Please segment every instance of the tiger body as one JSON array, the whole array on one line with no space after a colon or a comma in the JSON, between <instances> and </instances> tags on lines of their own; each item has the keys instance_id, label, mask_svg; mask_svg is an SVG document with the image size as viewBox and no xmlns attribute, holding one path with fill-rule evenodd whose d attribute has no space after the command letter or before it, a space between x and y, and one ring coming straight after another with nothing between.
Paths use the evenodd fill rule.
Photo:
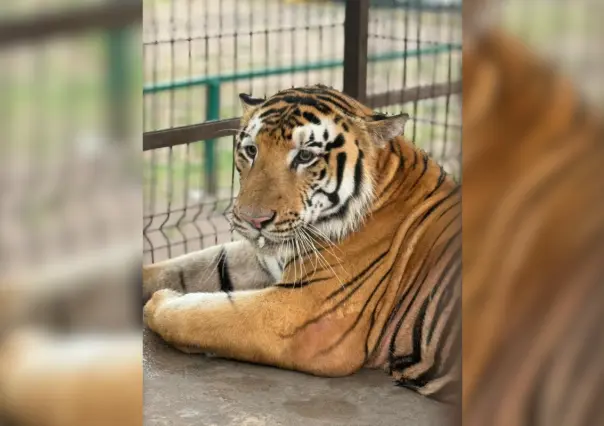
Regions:
<instances>
[{"instance_id":1,"label":"tiger body","mask_svg":"<svg viewBox=\"0 0 604 426\"><path fill-rule=\"evenodd\" d=\"M454 398L458 370L460 334L457 311L460 302L461 230L459 186L433 159L402 137L406 115L388 117L376 114L352 98L323 85L282 91L267 100L241 96L245 111L236 144L235 163L241 178L241 190L235 202L230 222L243 239L144 267L143 278L146 324L173 345L188 352L208 351L226 357L331 377L351 374L363 367L382 368L391 373L397 383L442 401Z\"/></svg>"},{"instance_id":2,"label":"tiger body","mask_svg":"<svg viewBox=\"0 0 604 426\"><path fill-rule=\"evenodd\" d=\"M601 329L604 319L604 266L604 128L601 117L585 103L574 84L514 37L496 28L483 30L464 46L463 66L464 98L463 271L463 425L521 426L588 425L604 424L604 411L600 402L604 389L604 334Z\"/></svg>"}]
</instances>

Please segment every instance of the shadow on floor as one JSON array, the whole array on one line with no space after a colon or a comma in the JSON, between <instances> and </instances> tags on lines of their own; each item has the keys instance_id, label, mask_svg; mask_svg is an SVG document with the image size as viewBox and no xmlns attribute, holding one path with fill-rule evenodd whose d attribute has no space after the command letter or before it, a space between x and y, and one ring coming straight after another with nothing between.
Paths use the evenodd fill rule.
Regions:
<instances>
[{"instance_id":1,"label":"shadow on floor","mask_svg":"<svg viewBox=\"0 0 604 426\"><path fill-rule=\"evenodd\" d=\"M383 372L364 370L350 377L333 379L315 377L305 374L197 355L183 354L168 346L149 330L144 331L145 389L145 426L298 426L365 426L438 426L446 424L444 416L446 412L442 405L402 388L395 387L389 377Z\"/></svg>"}]
</instances>

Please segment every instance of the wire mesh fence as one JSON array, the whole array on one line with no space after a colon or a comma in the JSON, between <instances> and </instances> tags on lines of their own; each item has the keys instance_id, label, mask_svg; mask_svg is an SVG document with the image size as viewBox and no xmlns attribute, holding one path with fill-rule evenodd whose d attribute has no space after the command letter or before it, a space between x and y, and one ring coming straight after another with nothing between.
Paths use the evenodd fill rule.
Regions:
<instances>
[{"instance_id":1,"label":"wire mesh fence","mask_svg":"<svg viewBox=\"0 0 604 426\"><path fill-rule=\"evenodd\" d=\"M343 1L229 0L217 2L209 0L149 0L144 3L144 126L145 130L144 179L144 262L156 262L234 238L224 216L238 190L232 159L237 118L241 113L237 94L244 92L259 96L270 95L286 87L322 83L343 91L350 76L362 87L359 94L376 110L388 112L404 110L412 115L412 120L407 129L409 138L431 153L453 173L459 172L461 117L456 95L460 90L461 57L461 25L459 3L433 0L412 2L363 0ZM357 76L345 54L347 47L363 52L363 43L368 54L362 58L366 81ZM365 35L365 40L346 40L346 34ZM347 15L347 7L353 5L361 14ZM366 21L346 21L345 16L353 16Z\"/></svg>"},{"instance_id":2,"label":"wire mesh fence","mask_svg":"<svg viewBox=\"0 0 604 426\"><path fill-rule=\"evenodd\" d=\"M140 80L136 52L140 5L135 1L129 0L118 3L99 2L82 6L66 2L51 6L48 2L32 1L10 3L0 18L0 88L3 100L0 104L0 124L3 134L0 150L0 277L29 273L34 269L42 269L100 252L114 246L131 242L133 226L141 219L127 212L138 211L138 172L133 170L138 160L137 147L130 143L141 130L136 127Z\"/></svg>"}]
</instances>

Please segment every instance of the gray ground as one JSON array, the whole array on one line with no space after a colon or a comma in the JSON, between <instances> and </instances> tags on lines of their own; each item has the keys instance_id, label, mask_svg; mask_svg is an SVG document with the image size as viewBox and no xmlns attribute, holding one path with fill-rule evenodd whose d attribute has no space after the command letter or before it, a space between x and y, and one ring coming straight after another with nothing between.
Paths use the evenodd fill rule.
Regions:
<instances>
[{"instance_id":1,"label":"gray ground","mask_svg":"<svg viewBox=\"0 0 604 426\"><path fill-rule=\"evenodd\" d=\"M146 329L144 337L145 397L145 426L152 426L282 426L298 425L311 426L363 425L432 426L445 424L446 407L403 388L396 387L384 372L364 370L350 377L333 379L314 377L305 374L203 356L183 354L168 346Z\"/></svg>"}]
</instances>

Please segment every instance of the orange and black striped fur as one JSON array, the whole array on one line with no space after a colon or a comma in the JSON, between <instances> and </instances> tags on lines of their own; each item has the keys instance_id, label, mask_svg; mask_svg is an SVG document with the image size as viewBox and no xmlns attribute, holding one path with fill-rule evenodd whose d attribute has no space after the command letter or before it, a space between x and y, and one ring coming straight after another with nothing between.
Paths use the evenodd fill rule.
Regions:
<instances>
[{"instance_id":1,"label":"orange and black striped fur","mask_svg":"<svg viewBox=\"0 0 604 426\"><path fill-rule=\"evenodd\" d=\"M209 351L227 357L325 376L350 375L362 367L385 368L398 383L439 400L451 400L455 396L461 335L457 312L460 304L461 248L460 188L433 159L402 137L407 114L388 117L374 112L344 94L323 85L282 91L265 100L241 95L245 111L236 145L235 160L242 186L233 208L232 225L245 239L144 267L144 292L149 299L144 310L147 325L173 345L187 351Z\"/></svg>"},{"instance_id":2,"label":"orange and black striped fur","mask_svg":"<svg viewBox=\"0 0 604 426\"><path fill-rule=\"evenodd\" d=\"M463 70L463 119L464 125L463 180L463 424L471 426L513 426L604 425L604 411L600 402L604 393L604 217L604 130L600 116L584 103L572 83L517 40L497 30L484 30L469 43L464 43Z\"/></svg>"}]
</instances>

